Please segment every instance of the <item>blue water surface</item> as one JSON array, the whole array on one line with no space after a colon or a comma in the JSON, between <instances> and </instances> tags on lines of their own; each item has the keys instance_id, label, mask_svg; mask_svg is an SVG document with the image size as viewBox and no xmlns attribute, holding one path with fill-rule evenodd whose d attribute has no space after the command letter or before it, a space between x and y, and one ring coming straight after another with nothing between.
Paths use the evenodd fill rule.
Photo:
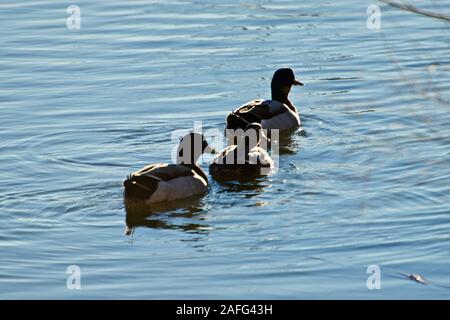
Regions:
<instances>
[{"instance_id":1,"label":"blue water surface","mask_svg":"<svg viewBox=\"0 0 450 320\"><path fill-rule=\"evenodd\" d=\"M450 299L450 23L394 8L377 1L226 0L130 1L5 1L0 4L0 245L0 299L90 299L109 298L142 299L271 298L276 299L341 298L364 299ZM304 131L298 130L284 143L277 173L249 184L222 184L212 181L209 194L184 207L167 209L142 217L130 216L124 208L121 182L128 174L151 162L170 162L173 130L193 128L194 121L202 121L203 129L223 129L226 113L253 98L270 98L270 79L275 69L290 65L306 87L292 89L291 97L301 113ZM450 1L408 1L423 9L450 15ZM373 4L381 6L381 30L367 28L367 7ZM67 288L67 268L73 264L81 269L81 290ZM370 264L381 268L381 290L369 290L366 286ZM77 5L81 11L80 30L67 28L68 5ZM426 285L407 278L413 272L427 279ZM133 235L124 235L126 221L135 227Z\"/></svg>"}]
</instances>

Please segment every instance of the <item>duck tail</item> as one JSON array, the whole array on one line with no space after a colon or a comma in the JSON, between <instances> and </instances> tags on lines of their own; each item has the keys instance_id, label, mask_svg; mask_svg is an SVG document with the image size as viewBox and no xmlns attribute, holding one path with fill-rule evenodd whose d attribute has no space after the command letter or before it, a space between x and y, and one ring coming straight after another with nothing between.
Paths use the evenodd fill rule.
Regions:
<instances>
[{"instance_id":1,"label":"duck tail","mask_svg":"<svg viewBox=\"0 0 450 320\"><path fill-rule=\"evenodd\" d=\"M135 199L144 200L150 198L153 193L156 189L157 183L153 182L154 183L150 183L146 178L133 176L134 175L130 175L123 181L124 193L124 197L128 199Z\"/></svg>"},{"instance_id":2,"label":"duck tail","mask_svg":"<svg viewBox=\"0 0 450 320\"><path fill-rule=\"evenodd\" d=\"M242 117L243 116L238 115L237 112L233 111L226 117L227 128L230 129L242 129L246 127L246 126L250 124L250 122Z\"/></svg>"}]
</instances>

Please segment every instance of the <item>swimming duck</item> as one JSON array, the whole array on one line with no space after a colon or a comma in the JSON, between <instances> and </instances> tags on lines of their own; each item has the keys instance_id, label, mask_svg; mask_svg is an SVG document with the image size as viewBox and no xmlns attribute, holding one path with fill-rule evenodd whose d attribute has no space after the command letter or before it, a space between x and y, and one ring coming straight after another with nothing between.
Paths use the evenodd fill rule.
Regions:
<instances>
[{"instance_id":1,"label":"swimming duck","mask_svg":"<svg viewBox=\"0 0 450 320\"><path fill-rule=\"evenodd\" d=\"M148 204L178 200L201 194L206 193L208 189L208 181L207 177L203 171L196 163L199 157L204 153L215 153L214 149L209 146L204 136L198 133L190 133L181 139L177 152L177 159L176 164L169 164L159 163L149 165L131 174L123 183L125 200L132 200L143 201Z\"/></svg>"},{"instance_id":2,"label":"swimming duck","mask_svg":"<svg viewBox=\"0 0 450 320\"><path fill-rule=\"evenodd\" d=\"M294 128L300 126L300 120L298 112L296 108L288 97L292 86L303 86L304 84L297 80L292 69L288 68L283 68L276 71L273 76L271 84L272 100L265 100L259 99L248 102L229 114L226 118L227 125L227 129L233 129L244 128L251 123L256 122L261 124L262 128L267 129L275 129L284 130Z\"/></svg>"},{"instance_id":3,"label":"swimming duck","mask_svg":"<svg viewBox=\"0 0 450 320\"><path fill-rule=\"evenodd\" d=\"M267 139L264 134L261 124L257 123L250 123L245 128L237 138L237 145L231 145L227 147L215 157L209 167L209 171L212 177L217 180L237 180L256 177L269 174L270 170L274 168L274 162L264 148L260 146L262 139Z\"/></svg>"}]
</instances>

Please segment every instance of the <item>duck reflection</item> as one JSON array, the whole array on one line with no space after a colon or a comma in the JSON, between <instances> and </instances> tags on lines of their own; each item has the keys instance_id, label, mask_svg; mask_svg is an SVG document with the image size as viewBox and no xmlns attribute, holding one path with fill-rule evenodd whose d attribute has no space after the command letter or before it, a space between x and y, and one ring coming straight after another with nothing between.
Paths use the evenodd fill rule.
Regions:
<instances>
[{"instance_id":1,"label":"duck reflection","mask_svg":"<svg viewBox=\"0 0 450 320\"><path fill-rule=\"evenodd\" d=\"M126 214L125 221L126 226L125 235L132 235L137 227L144 227L158 229L168 229L177 230L194 233L209 233L209 227L202 216L204 212L201 198L197 198L185 199L168 203L161 203L148 205L142 202L124 201Z\"/></svg>"},{"instance_id":2,"label":"duck reflection","mask_svg":"<svg viewBox=\"0 0 450 320\"><path fill-rule=\"evenodd\" d=\"M292 129L280 132L279 137L279 154L282 155L293 154L297 153L300 147L297 137L300 136L305 137L306 133L303 128L299 128L301 129Z\"/></svg>"},{"instance_id":3,"label":"duck reflection","mask_svg":"<svg viewBox=\"0 0 450 320\"><path fill-rule=\"evenodd\" d=\"M228 180L226 181L216 180L216 184L218 185L218 193L237 193L246 198L252 198L256 196L261 195L265 188L270 185L267 176L255 178L242 178L238 180Z\"/></svg>"}]
</instances>

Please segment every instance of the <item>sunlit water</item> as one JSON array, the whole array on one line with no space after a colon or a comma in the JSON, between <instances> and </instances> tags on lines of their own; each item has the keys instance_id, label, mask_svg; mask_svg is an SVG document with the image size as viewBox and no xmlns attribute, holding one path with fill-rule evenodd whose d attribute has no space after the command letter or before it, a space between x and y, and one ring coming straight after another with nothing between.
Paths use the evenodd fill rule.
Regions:
<instances>
[{"instance_id":1,"label":"sunlit water","mask_svg":"<svg viewBox=\"0 0 450 320\"><path fill-rule=\"evenodd\" d=\"M0 4L0 213L0 298L450 298L450 112L450 32L448 22L424 17L370 1L112 1L41 1L6 1ZM172 130L192 128L194 121L201 120L205 129L223 129L225 114L250 99L270 97L270 77L279 66L291 66L306 85L293 90L291 98L300 110L304 129L293 134L289 143L283 147L278 173L252 183L222 185L212 181L209 194L179 208L164 209L150 215L125 215L121 182L131 172L149 163L170 161ZM381 5L381 31L368 30L366 9L369 4ZM67 6L76 3L81 9L81 30L66 29ZM381 290L367 290L367 266L375 264L381 268ZM66 289L67 266L78 265L81 269L81 290ZM450 14L449 1L420 1L421 8ZM406 278L415 272L430 282L428 286ZM133 235L125 235L126 223L135 227Z\"/></svg>"}]
</instances>

